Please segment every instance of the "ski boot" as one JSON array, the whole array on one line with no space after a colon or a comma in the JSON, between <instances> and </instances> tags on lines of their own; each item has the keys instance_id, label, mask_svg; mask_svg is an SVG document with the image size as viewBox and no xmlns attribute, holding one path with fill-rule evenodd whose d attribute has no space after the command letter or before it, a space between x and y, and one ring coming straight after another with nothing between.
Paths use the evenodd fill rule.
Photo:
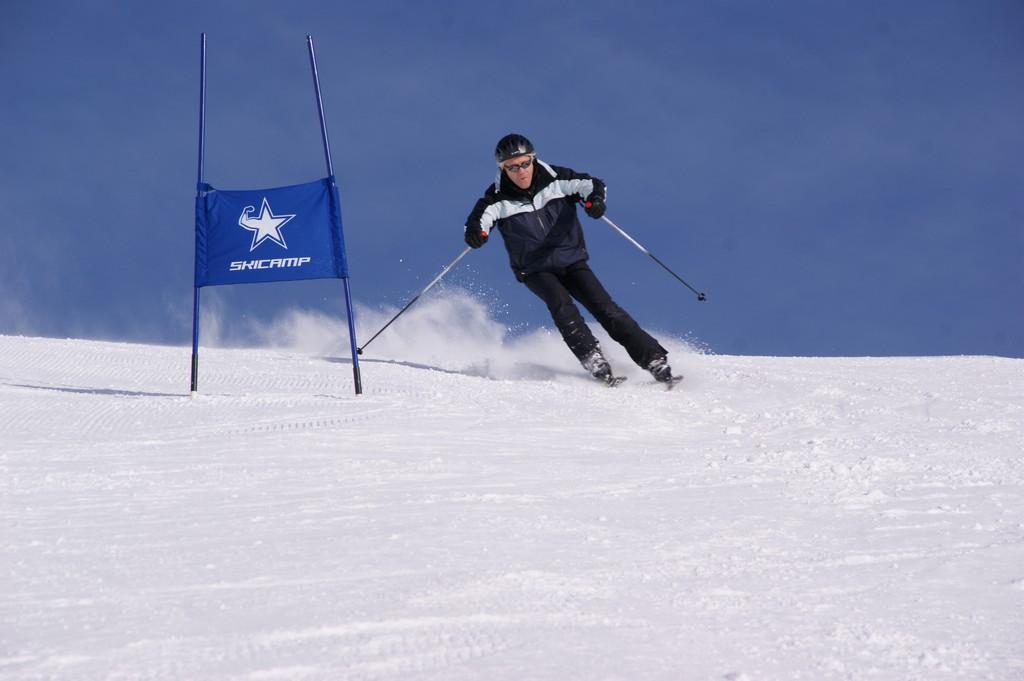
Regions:
<instances>
[{"instance_id":1,"label":"ski boot","mask_svg":"<svg viewBox=\"0 0 1024 681\"><path fill-rule=\"evenodd\" d=\"M610 387L618 385L625 377L617 377L613 375L609 364L603 355L599 347L595 347L592 351L580 359L582 366L596 379L601 381Z\"/></svg>"},{"instance_id":2,"label":"ski boot","mask_svg":"<svg viewBox=\"0 0 1024 681\"><path fill-rule=\"evenodd\" d=\"M671 368L668 364L667 357L661 356L654 359L648 364L647 368L656 381L665 384L667 389L672 389L676 383L682 380L683 376L673 376Z\"/></svg>"}]
</instances>

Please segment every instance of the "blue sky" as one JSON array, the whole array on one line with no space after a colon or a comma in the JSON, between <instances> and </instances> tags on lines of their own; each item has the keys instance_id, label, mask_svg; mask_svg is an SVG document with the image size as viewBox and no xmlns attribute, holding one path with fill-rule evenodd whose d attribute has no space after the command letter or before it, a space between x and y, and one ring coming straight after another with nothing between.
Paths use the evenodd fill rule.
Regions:
<instances>
[{"instance_id":1,"label":"blue sky","mask_svg":"<svg viewBox=\"0 0 1024 681\"><path fill-rule=\"evenodd\" d=\"M1024 87L1024 5L1016 0L871 2L517 2L274 3L270 2L82 3L5 0L0 23L0 194L6 239L0 254L0 332L183 344L190 342L200 32L208 32L207 182L223 188L253 188L307 182L325 174L304 37L313 33L342 200L354 298L371 307L403 304L462 249L461 222L494 174L492 145L510 130L529 135L544 160L601 176L609 186L608 215L709 297L703 304L601 222L584 221L594 268L615 298L645 326L699 342L719 353L797 355L1024 354ZM465 259L446 281L473 290L515 331L549 324L545 309L512 276L496 241ZM289 306L343 312L339 281L210 288L203 295L223 313L225 326L275 318Z\"/></svg>"}]
</instances>

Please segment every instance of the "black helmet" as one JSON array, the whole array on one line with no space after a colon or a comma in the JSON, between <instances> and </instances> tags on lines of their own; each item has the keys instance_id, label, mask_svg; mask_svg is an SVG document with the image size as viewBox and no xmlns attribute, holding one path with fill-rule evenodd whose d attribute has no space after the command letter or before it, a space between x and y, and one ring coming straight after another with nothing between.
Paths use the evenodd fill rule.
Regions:
<instances>
[{"instance_id":1,"label":"black helmet","mask_svg":"<svg viewBox=\"0 0 1024 681\"><path fill-rule=\"evenodd\" d=\"M515 157L534 153L534 148L532 144L525 136L513 133L505 136L498 141L495 151L495 159L498 164Z\"/></svg>"}]
</instances>

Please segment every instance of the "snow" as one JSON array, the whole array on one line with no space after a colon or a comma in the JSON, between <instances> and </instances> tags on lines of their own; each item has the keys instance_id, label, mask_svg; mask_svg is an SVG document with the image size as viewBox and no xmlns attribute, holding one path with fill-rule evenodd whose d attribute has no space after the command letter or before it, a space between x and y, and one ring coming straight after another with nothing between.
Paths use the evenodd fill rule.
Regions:
<instances>
[{"instance_id":1,"label":"snow","mask_svg":"<svg viewBox=\"0 0 1024 681\"><path fill-rule=\"evenodd\" d=\"M362 360L365 395L354 396L343 322L296 312L262 331L278 347L202 349L199 397L188 397L189 348L0 336L0 679L700 679L1022 679L1024 665L1024 361L992 357L880 358L783 358L715 356L668 339L673 367L688 378L671 393L656 385L606 341L613 365L631 377L621 388L607 389L583 377L555 335L542 329L512 340L479 303L454 293L422 302L368 349ZM391 315L360 310L364 339Z\"/></svg>"}]
</instances>

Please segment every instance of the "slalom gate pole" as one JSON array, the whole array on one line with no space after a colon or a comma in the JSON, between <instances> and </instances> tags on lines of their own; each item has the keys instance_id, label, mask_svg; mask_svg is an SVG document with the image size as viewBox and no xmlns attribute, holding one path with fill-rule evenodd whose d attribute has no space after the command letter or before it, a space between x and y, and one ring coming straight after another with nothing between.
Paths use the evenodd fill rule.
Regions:
<instances>
[{"instance_id":1,"label":"slalom gate pole","mask_svg":"<svg viewBox=\"0 0 1024 681\"><path fill-rule=\"evenodd\" d=\"M362 347L357 350L358 354L362 354L364 349L418 300L423 295L446 275L448 271L454 267L466 254L470 252L471 248L467 246L456 258L446 265L438 275L424 288L414 297L393 317L365 343Z\"/></svg>"},{"instance_id":2,"label":"slalom gate pole","mask_svg":"<svg viewBox=\"0 0 1024 681\"><path fill-rule=\"evenodd\" d=\"M319 81L312 36L307 34L307 43L313 79L326 162L329 176L333 185L333 190L337 195L337 187L334 177L334 173ZM353 366L353 375L355 394L362 394L361 372L359 367L358 354L362 353L357 347L354 316L349 279L346 275L343 279L346 309Z\"/></svg>"},{"instance_id":3,"label":"slalom gate pole","mask_svg":"<svg viewBox=\"0 0 1024 681\"><path fill-rule=\"evenodd\" d=\"M201 73L200 96L199 134L197 201L202 197L204 181L205 118L206 80L206 35L204 31L201 35ZM194 285L193 328L193 335L191 365L191 377L190 394L194 396L198 394L198 363L199 329L200 287Z\"/></svg>"},{"instance_id":4,"label":"slalom gate pole","mask_svg":"<svg viewBox=\"0 0 1024 681\"><path fill-rule=\"evenodd\" d=\"M672 270L653 254L629 235L621 228L606 216L602 216L602 219L639 250L648 256L696 295L698 301L703 302L707 299L704 292L699 292Z\"/></svg>"}]
</instances>

